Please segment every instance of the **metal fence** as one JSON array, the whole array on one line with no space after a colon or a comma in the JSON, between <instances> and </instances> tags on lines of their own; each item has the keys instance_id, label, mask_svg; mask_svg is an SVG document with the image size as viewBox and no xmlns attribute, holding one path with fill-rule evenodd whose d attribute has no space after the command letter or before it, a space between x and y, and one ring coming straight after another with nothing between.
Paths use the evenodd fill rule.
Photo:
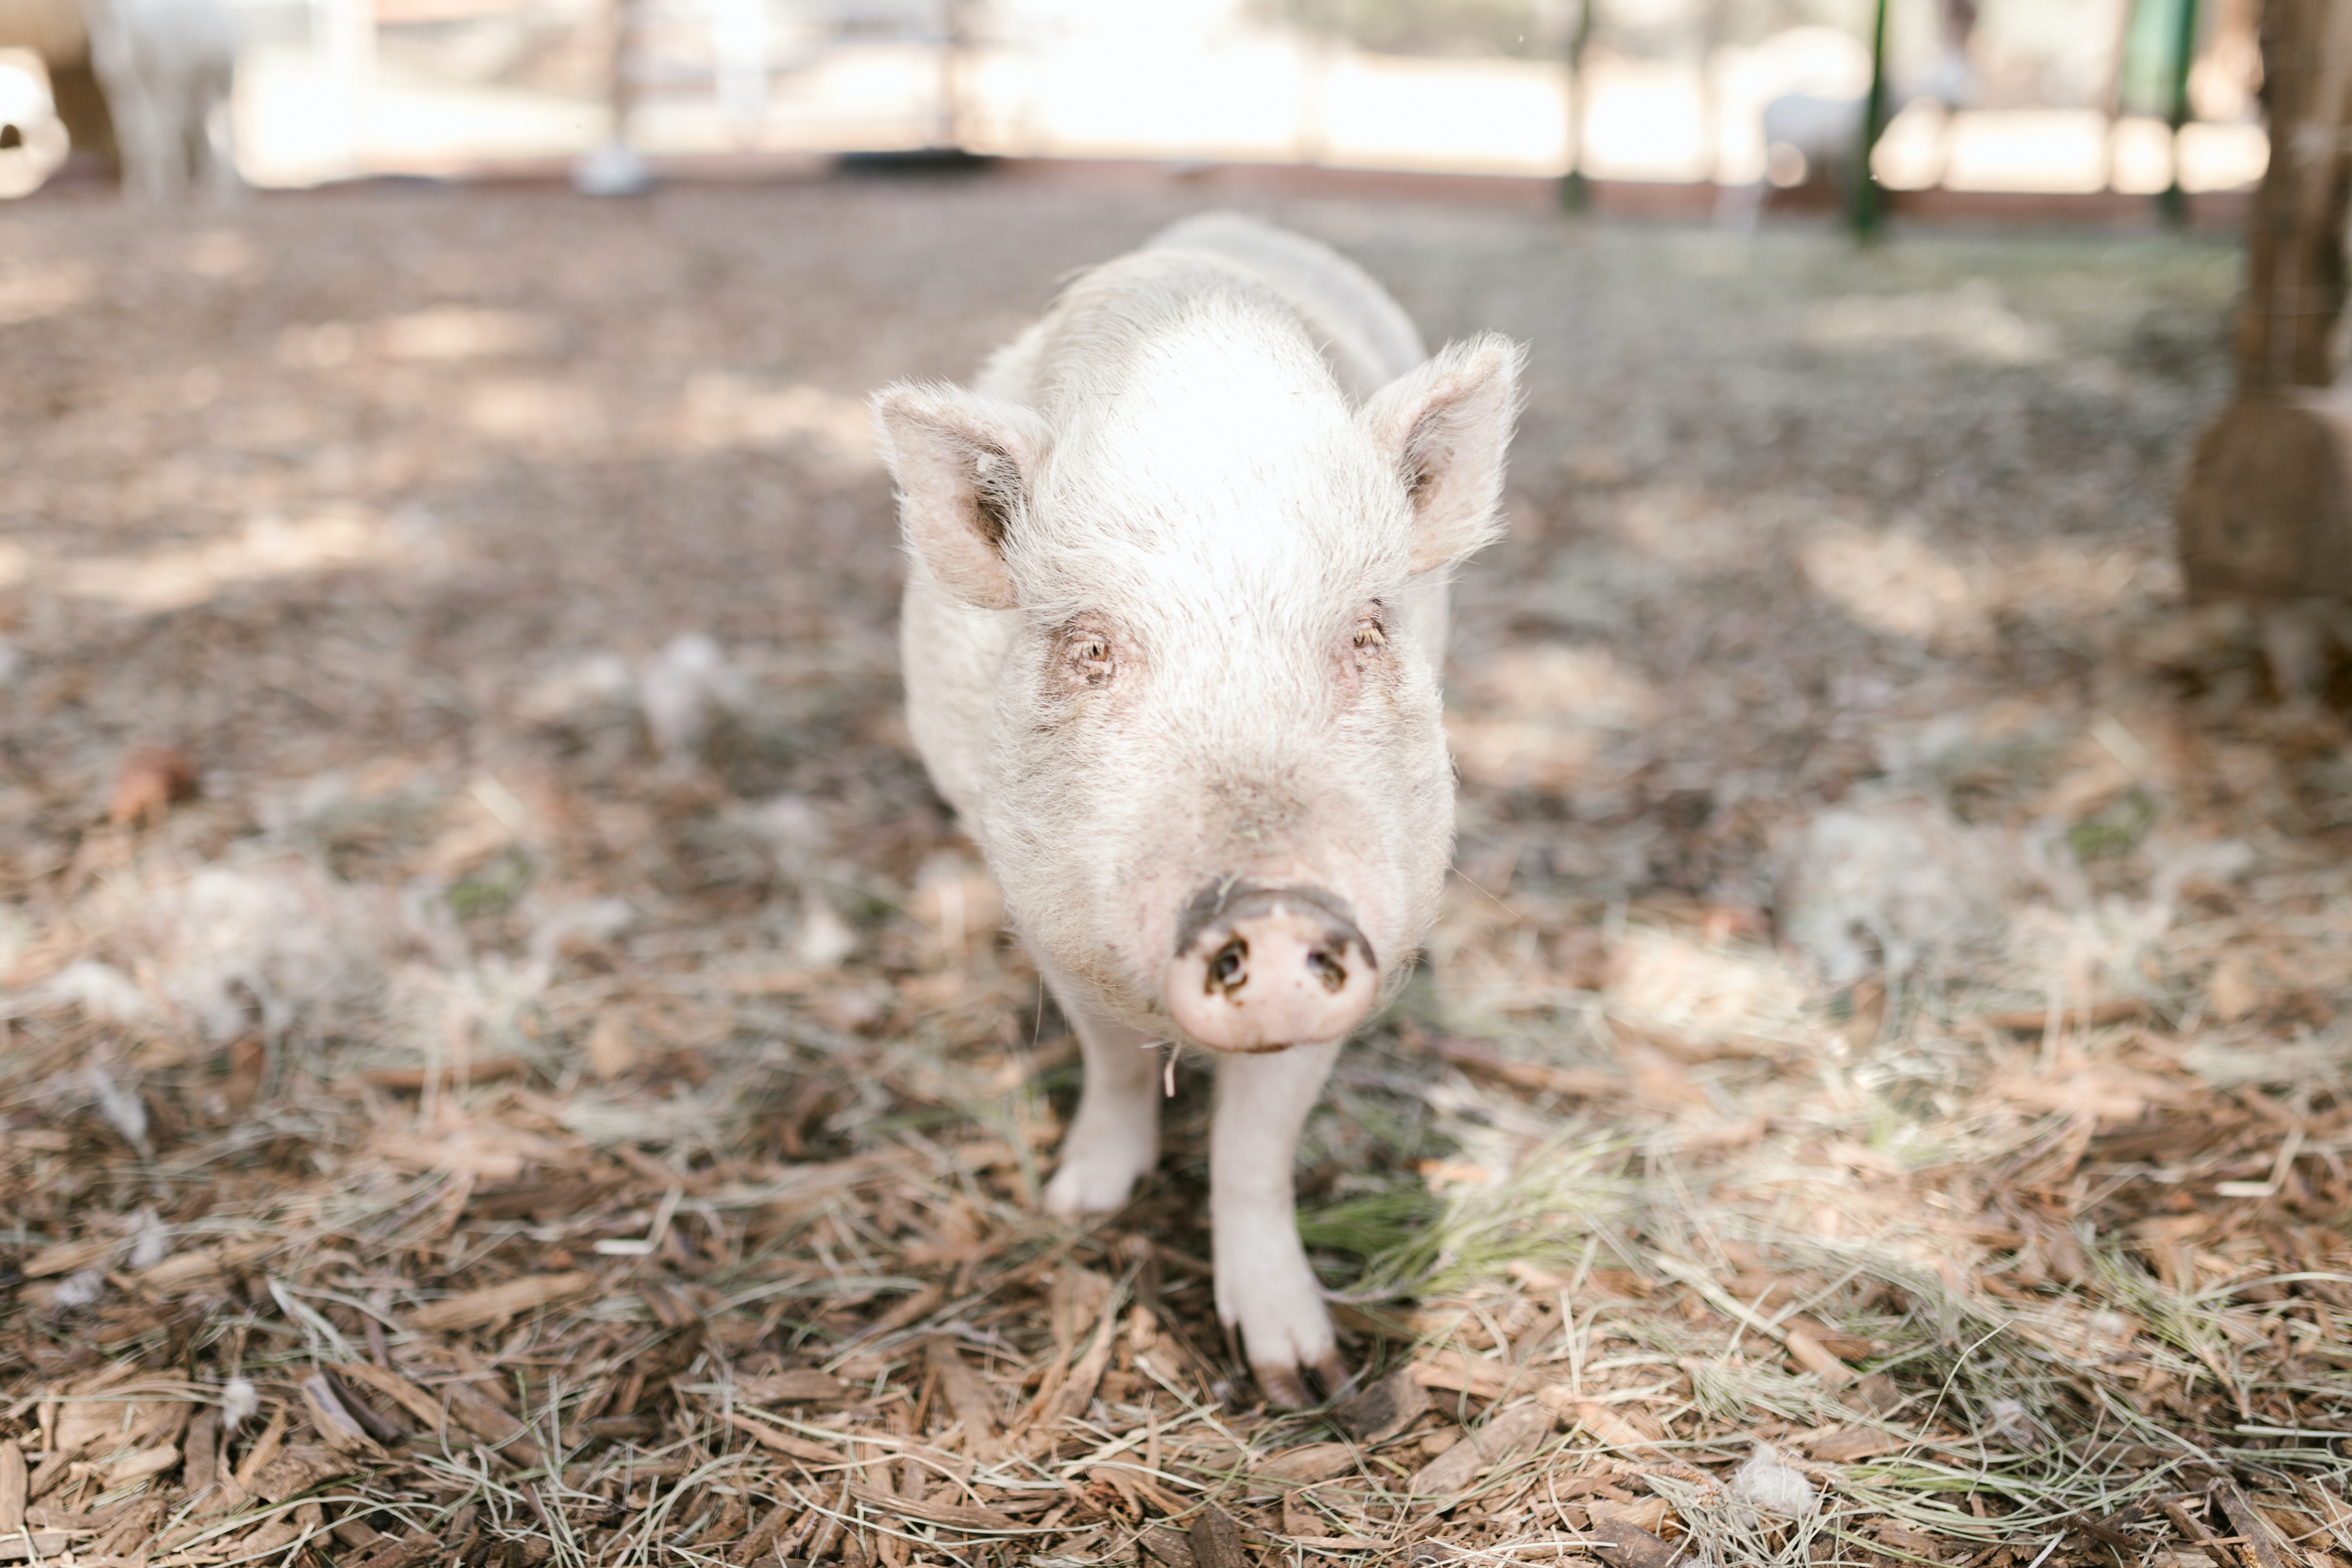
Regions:
<instances>
[{"instance_id":1,"label":"metal fence","mask_svg":"<svg viewBox=\"0 0 2352 1568\"><path fill-rule=\"evenodd\" d=\"M236 117L242 166L262 184L577 156L622 135L642 154L726 156L956 147L991 154L1317 163L1360 166L1712 183L1736 192L1822 184L1857 137L1870 84L1877 0L233 0L245 31ZM2255 100L2254 0L1886 0L1885 131L1872 161L1885 185L2024 190L2227 189L2257 178L2265 154Z\"/></svg>"}]
</instances>

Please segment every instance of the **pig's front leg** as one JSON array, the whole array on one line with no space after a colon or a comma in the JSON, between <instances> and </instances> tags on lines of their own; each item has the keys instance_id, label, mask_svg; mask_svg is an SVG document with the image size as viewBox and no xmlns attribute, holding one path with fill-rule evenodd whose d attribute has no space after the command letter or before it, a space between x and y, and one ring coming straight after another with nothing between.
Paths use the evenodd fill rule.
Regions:
<instances>
[{"instance_id":1,"label":"pig's front leg","mask_svg":"<svg viewBox=\"0 0 2352 1568\"><path fill-rule=\"evenodd\" d=\"M1311 1367L1334 1394L1347 1378L1329 1319L1297 1233L1292 1169L1298 1135L1340 1049L1335 1042L1261 1055L1225 1057L1218 1064L1211 1157L1213 1226L1216 1301L1221 1321L1240 1330L1250 1364L1263 1392L1276 1405L1295 1407L1311 1403L1300 1371Z\"/></svg>"},{"instance_id":2,"label":"pig's front leg","mask_svg":"<svg viewBox=\"0 0 2352 1568\"><path fill-rule=\"evenodd\" d=\"M1061 1148L1059 1169L1042 1194L1047 1212L1066 1219L1118 1208L1126 1202L1138 1180L1151 1170L1158 1158L1159 1059L1151 1038L1111 1018L1082 984L1066 981L1048 971L1047 979L1081 1043L1084 1070L1079 1108Z\"/></svg>"}]
</instances>

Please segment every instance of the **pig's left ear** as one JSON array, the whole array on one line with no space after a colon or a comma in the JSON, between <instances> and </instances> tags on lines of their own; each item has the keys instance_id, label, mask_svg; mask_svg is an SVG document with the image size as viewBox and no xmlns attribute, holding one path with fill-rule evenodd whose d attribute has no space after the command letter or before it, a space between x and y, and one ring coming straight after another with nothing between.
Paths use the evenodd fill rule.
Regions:
<instances>
[{"instance_id":1,"label":"pig's left ear","mask_svg":"<svg viewBox=\"0 0 2352 1568\"><path fill-rule=\"evenodd\" d=\"M1007 536L1017 527L1047 445L1047 427L1034 411L947 386L902 384L884 389L873 400L884 458L898 482L902 521L908 544L937 580L964 603L984 609L1011 609L1016 605L1013 584L1003 554Z\"/></svg>"},{"instance_id":2,"label":"pig's left ear","mask_svg":"<svg viewBox=\"0 0 2352 1568\"><path fill-rule=\"evenodd\" d=\"M1391 456L1411 498L1415 516L1410 570L1415 574L1457 563L1496 538L1503 528L1498 510L1505 458L1519 405L1519 374L1526 355L1522 347L1498 333L1486 333L1453 344L1376 394L1359 414L1364 428L1383 452Z\"/></svg>"}]
</instances>

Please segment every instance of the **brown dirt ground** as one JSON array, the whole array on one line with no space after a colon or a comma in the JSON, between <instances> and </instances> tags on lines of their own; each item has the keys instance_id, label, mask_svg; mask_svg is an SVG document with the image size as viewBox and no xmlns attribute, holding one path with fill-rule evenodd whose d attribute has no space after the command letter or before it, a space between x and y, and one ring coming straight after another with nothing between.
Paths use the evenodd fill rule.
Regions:
<instances>
[{"instance_id":1,"label":"brown dirt ground","mask_svg":"<svg viewBox=\"0 0 2352 1568\"><path fill-rule=\"evenodd\" d=\"M1074 1236L1031 1205L1076 1087L1073 1050L908 745L895 700L895 526L858 400L889 378L963 375L1080 267L1187 211L1181 187L1080 190L988 181L683 187L606 205L549 190L380 186L163 220L65 195L0 216L0 1557L157 1563L914 1562L1601 1561L2346 1568L2352 1355L2351 773L2336 675L2283 695L2273 658L2301 622L2179 608L2166 521L2189 441L2222 397L2232 249L2166 238L1910 237L1860 256L1826 233L1596 228L1522 214L1295 198L1266 210L1353 253L1438 337L1496 326L1534 344L1507 540L1465 575L1449 695L1464 786L1460 872L1423 979L1346 1062L1302 1153L1302 1212L1361 1363L1403 1409L1281 1417L1258 1407L1208 1306L1202 1068L1181 1064L1162 1174L1127 1210Z\"/></svg>"}]
</instances>

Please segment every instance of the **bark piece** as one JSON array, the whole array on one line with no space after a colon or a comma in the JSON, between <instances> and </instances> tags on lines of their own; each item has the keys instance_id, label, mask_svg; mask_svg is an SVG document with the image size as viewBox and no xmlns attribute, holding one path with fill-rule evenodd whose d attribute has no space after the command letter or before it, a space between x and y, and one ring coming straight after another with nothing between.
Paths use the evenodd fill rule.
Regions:
<instances>
[{"instance_id":1,"label":"bark piece","mask_svg":"<svg viewBox=\"0 0 2352 1568\"><path fill-rule=\"evenodd\" d=\"M1786 1333L1783 1342L1791 1358L1819 1377L1825 1387L1836 1390L1854 1381L1856 1374L1844 1362L1832 1352L1811 1334L1801 1329L1791 1328Z\"/></svg>"},{"instance_id":2,"label":"bark piece","mask_svg":"<svg viewBox=\"0 0 2352 1568\"><path fill-rule=\"evenodd\" d=\"M299 1389L314 1429L330 1447L355 1458L376 1459L385 1458L384 1451L350 1411L330 1384L325 1374L316 1374L304 1380Z\"/></svg>"},{"instance_id":3,"label":"bark piece","mask_svg":"<svg viewBox=\"0 0 2352 1568\"><path fill-rule=\"evenodd\" d=\"M257 1475L249 1490L268 1501L282 1502L322 1482L354 1473L357 1468L348 1458L323 1446L302 1445L285 1448Z\"/></svg>"},{"instance_id":4,"label":"bark piece","mask_svg":"<svg viewBox=\"0 0 2352 1568\"><path fill-rule=\"evenodd\" d=\"M0 1536L16 1533L23 1530L25 1510L28 1499L28 1473L21 1446L15 1438L0 1440Z\"/></svg>"},{"instance_id":5,"label":"bark piece","mask_svg":"<svg viewBox=\"0 0 2352 1568\"><path fill-rule=\"evenodd\" d=\"M1529 1403L1499 1412L1422 1468L1408 1482L1410 1491L1417 1495L1440 1495L1464 1491L1478 1473L1492 1466L1513 1461L1533 1452L1551 1435L1556 1421L1552 1411L1539 1404Z\"/></svg>"},{"instance_id":6,"label":"bark piece","mask_svg":"<svg viewBox=\"0 0 2352 1568\"><path fill-rule=\"evenodd\" d=\"M1346 1443L1312 1444L1285 1451L1254 1468L1256 1479L1307 1484L1327 1479L1354 1469L1357 1460L1356 1450Z\"/></svg>"},{"instance_id":7,"label":"bark piece","mask_svg":"<svg viewBox=\"0 0 2352 1568\"><path fill-rule=\"evenodd\" d=\"M1165 1526L1155 1526L1142 1532L1137 1542L1145 1555L1162 1568L1198 1568L1192 1547L1183 1535Z\"/></svg>"},{"instance_id":8,"label":"bark piece","mask_svg":"<svg viewBox=\"0 0 2352 1568\"><path fill-rule=\"evenodd\" d=\"M896 1496L876 1488L852 1486L851 1496L868 1506L899 1517L936 1523L968 1531L1008 1531L1019 1529L1018 1521L994 1510L969 1505Z\"/></svg>"},{"instance_id":9,"label":"bark piece","mask_svg":"<svg viewBox=\"0 0 2352 1568\"><path fill-rule=\"evenodd\" d=\"M447 1415L440 1402L410 1380L392 1371L365 1363L332 1363L330 1370L345 1381L373 1388L404 1407L429 1430L437 1430L446 1425Z\"/></svg>"},{"instance_id":10,"label":"bark piece","mask_svg":"<svg viewBox=\"0 0 2352 1568\"><path fill-rule=\"evenodd\" d=\"M189 1495L200 1495L215 1485L218 1472L220 1413L211 1405L200 1409L191 1420L184 1443L183 1483ZM8 1528L5 1521L5 1507L0 1507L0 1532Z\"/></svg>"},{"instance_id":11,"label":"bark piece","mask_svg":"<svg viewBox=\"0 0 2352 1568\"><path fill-rule=\"evenodd\" d=\"M445 1384L451 1415L468 1430L491 1444L514 1461L529 1468L542 1463L542 1455L520 1421L479 1390L462 1381Z\"/></svg>"},{"instance_id":12,"label":"bark piece","mask_svg":"<svg viewBox=\"0 0 2352 1568\"><path fill-rule=\"evenodd\" d=\"M1675 1568L1675 1564L1688 1564L1696 1561L1675 1544L1630 1521L1619 1518L1595 1523L1596 1531L1605 1531L1612 1539L1605 1542L1594 1542L1593 1553L1612 1568Z\"/></svg>"},{"instance_id":13,"label":"bark piece","mask_svg":"<svg viewBox=\"0 0 2352 1568\"><path fill-rule=\"evenodd\" d=\"M1411 1366L1401 1368L1364 1389L1340 1405L1335 1414L1337 1422L1349 1438L1360 1445L1375 1445L1402 1433L1433 1406L1425 1386Z\"/></svg>"},{"instance_id":14,"label":"bark piece","mask_svg":"<svg viewBox=\"0 0 2352 1568\"><path fill-rule=\"evenodd\" d=\"M982 1463L992 1461L1003 1452L996 1436L999 1426L998 1409L992 1394L949 1340L934 1339L926 1345L926 1359L939 1379L940 1392L965 1428L967 1451Z\"/></svg>"},{"instance_id":15,"label":"bark piece","mask_svg":"<svg viewBox=\"0 0 2352 1568\"><path fill-rule=\"evenodd\" d=\"M814 1369L795 1369L775 1373L738 1379L735 1387L738 1398L761 1404L809 1403L845 1400L852 1395L849 1387L835 1376Z\"/></svg>"},{"instance_id":16,"label":"bark piece","mask_svg":"<svg viewBox=\"0 0 2352 1568\"><path fill-rule=\"evenodd\" d=\"M2160 1500L2159 1506L2168 1520L2186 1540L2194 1544L2220 1568L2244 1568L2226 1546L2221 1544L2185 1510L2179 1499L2168 1498Z\"/></svg>"},{"instance_id":17,"label":"bark piece","mask_svg":"<svg viewBox=\"0 0 2352 1568\"><path fill-rule=\"evenodd\" d=\"M725 1416L729 1423L772 1450L815 1463L839 1464L844 1457L838 1450L799 1437L739 1412L730 1412Z\"/></svg>"},{"instance_id":18,"label":"bark piece","mask_svg":"<svg viewBox=\"0 0 2352 1568\"><path fill-rule=\"evenodd\" d=\"M2218 1489L2218 1499L2238 1534L2244 1537L2261 1568L2284 1568L2281 1554L2267 1521L2234 1484L2226 1484Z\"/></svg>"},{"instance_id":19,"label":"bark piece","mask_svg":"<svg viewBox=\"0 0 2352 1568\"><path fill-rule=\"evenodd\" d=\"M598 1276L583 1270L551 1275L530 1276L450 1297L418 1309L410 1314L410 1323L419 1330L435 1332L464 1331L497 1325L558 1300L584 1292L598 1284Z\"/></svg>"},{"instance_id":20,"label":"bark piece","mask_svg":"<svg viewBox=\"0 0 2352 1568\"><path fill-rule=\"evenodd\" d=\"M110 820L118 826L160 816L171 805L194 798L198 792L198 773L193 759L184 751L174 747L142 746L131 751L121 765L110 805Z\"/></svg>"},{"instance_id":21,"label":"bark piece","mask_svg":"<svg viewBox=\"0 0 2352 1568\"><path fill-rule=\"evenodd\" d=\"M1223 1510L1213 1503L1204 1507L1188 1531L1188 1542L1196 1568L1250 1568L1242 1545L1238 1524Z\"/></svg>"},{"instance_id":22,"label":"bark piece","mask_svg":"<svg viewBox=\"0 0 2352 1568\"><path fill-rule=\"evenodd\" d=\"M1868 1426L1850 1426L1828 1433L1806 1442L1805 1446L1813 1460L1829 1463L1846 1463L1895 1451L1904 1447L1900 1440L1881 1429Z\"/></svg>"}]
</instances>

